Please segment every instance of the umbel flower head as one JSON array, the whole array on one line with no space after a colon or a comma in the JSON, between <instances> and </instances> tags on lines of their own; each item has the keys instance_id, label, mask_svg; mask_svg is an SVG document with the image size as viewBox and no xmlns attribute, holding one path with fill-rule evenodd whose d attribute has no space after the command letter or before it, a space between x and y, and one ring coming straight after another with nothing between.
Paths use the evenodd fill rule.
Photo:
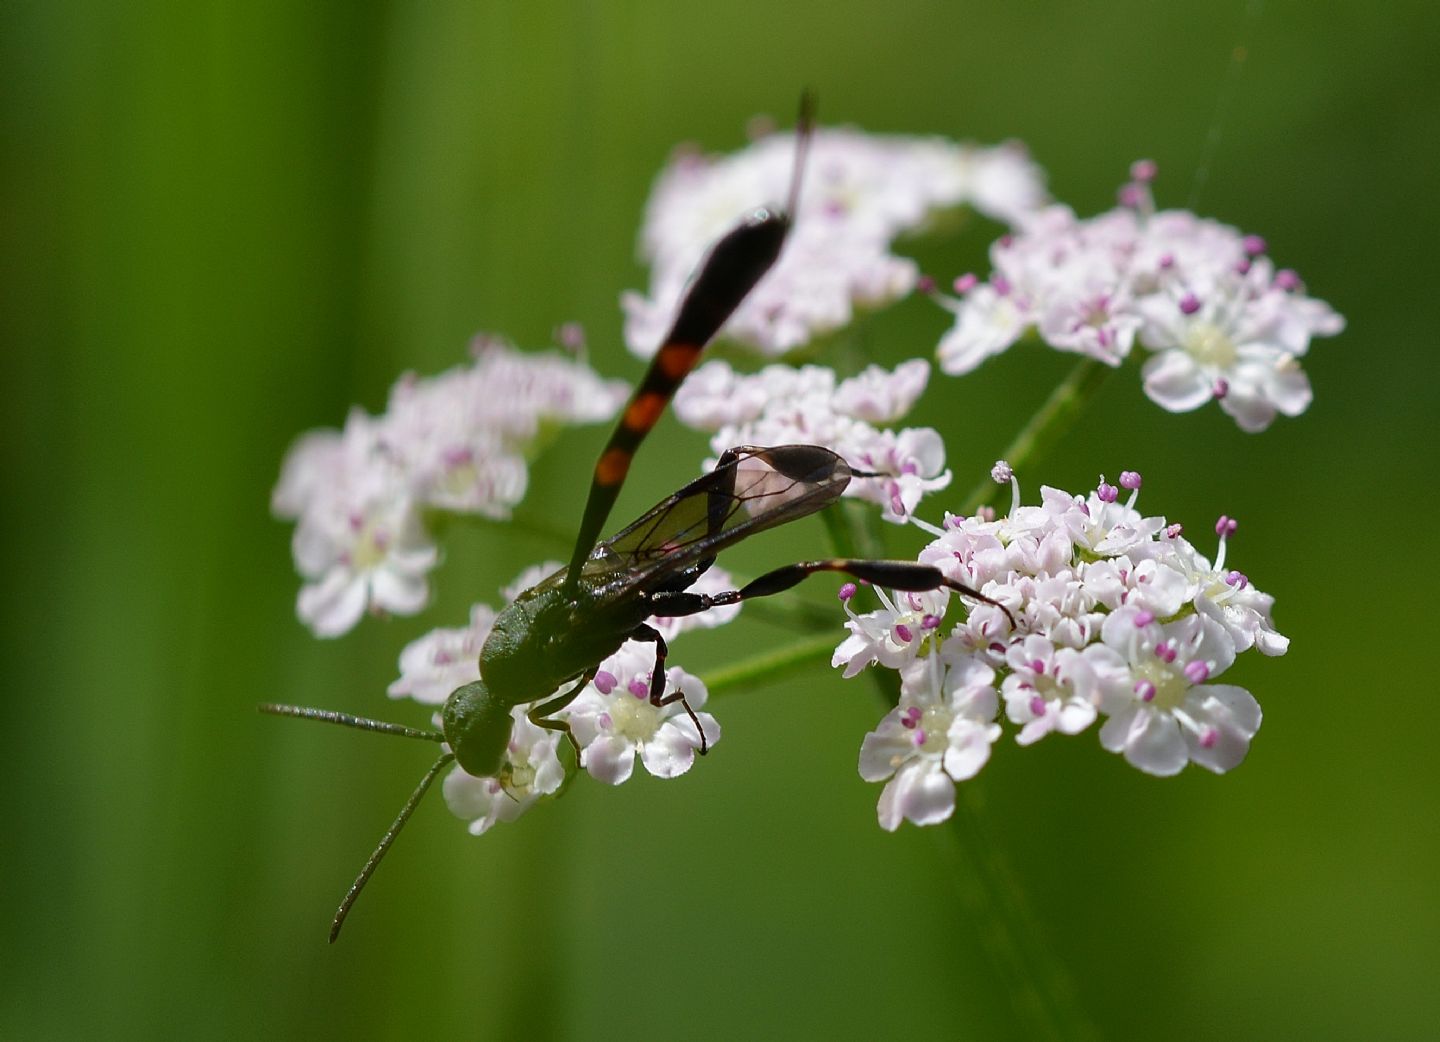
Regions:
<instances>
[{"instance_id":1,"label":"umbel flower head","mask_svg":"<svg viewBox=\"0 0 1440 1042\"><path fill-rule=\"evenodd\" d=\"M1282 655L1289 644L1272 626L1270 597L1257 592L1243 573L1225 567L1225 546L1236 525L1229 517L1217 523L1221 551L1214 566L1162 517L1146 517L1134 508L1142 479L1129 471L1119 481L1131 494L1120 503L1120 489L1104 480L1086 497L1043 488L1040 505L1023 505L1015 478L1000 464L995 476L1012 482L1015 504L1007 517L949 517L918 557L997 603L977 605L956 622L945 618L955 600L945 594L877 593L883 607L858 615L851 607L854 585L842 588L850 634L837 648L832 662L850 678L868 666L895 669L901 676L900 703L863 742L859 770L866 780L887 782L879 804L880 822L889 830L907 819L923 825L947 818L953 809L953 785L977 773L1002 730L996 722L1001 704L1021 746L1053 734L1076 735L1104 716L1100 742L1148 774L1172 776L1192 761L1220 774L1240 764L1261 722L1260 706L1244 688L1214 682L1244 649Z\"/></svg>"},{"instance_id":2,"label":"umbel flower head","mask_svg":"<svg viewBox=\"0 0 1440 1042\"><path fill-rule=\"evenodd\" d=\"M1308 407L1313 394L1300 363L1314 337L1335 335L1343 329L1343 319L1324 302L1307 296L1296 273L1272 265L1263 239L1184 211L1154 212L1149 189L1154 164L1137 163L1116 209L1082 221L1067 207L1054 206L1022 218L1017 233L1003 237L991 249L992 274L985 283L967 275L956 281L959 300L940 299L955 315L955 324L937 346L941 368L950 375L962 375L1032 332L1046 345L1118 366L1138 343L1149 355L1141 369L1145 394L1169 412L1191 411L1213 400L1246 431L1263 431L1277 415L1296 416Z\"/></svg>"},{"instance_id":3,"label":"umbel flower head","mask_svg":"<svg viewBox=\"0 0 1440 1042\"><path fill-rule=\"evenodd\" d=\"M888 369L874 365L846 378L826 366L772 364L750 374L713 360L690 373L673 400L680 421L708 433L716 456L739 445L828 447L854 472L842 494L878 504L886 520L912 523L934 536L917 559L980 598L952 594L841 586L846 633L831 658L847 679L876 668L897 671L898 699L860 746L861 777L883 784L877 814L884 829L943 821L954 813L956 784L978 774L1007 730L1021 747L1095 728L1102 746L1151 776L1175 775L1192 762L1220 774L1241 764L1263 719L1256 699L1225 676L1241 652L1284 655L1289 642L1272 623L1273 600L1225 560L1237 523L1222 516L1213 563L1165 519L1139 512L1140 475L1127 471L1082 496L1042 487L1038 503L1024 503L1010 466L999 463L991 474L1014 490L1008 515L988 509L933 526L916 518L922 502L950 486L945 444L934 428L896 428L927 386L931 364L915 358ZM1047 202L1040 173L1018 146L984 149L937 139L871 136L835 128L815 132L786 249L725 325L724 334L772 359L846 325L859 309L882 305L922 285L917 267L894 244L954 207L968 206L1015 229L991 247L992 275L955 280L954 326L938 346L941 369L957 376L1030 334L1055 348L1119 367L1139 346L1146 395L1178 412L1214 400L1247 431L1305 410L1312 392L1299 364L1314 337L1337 334L1344 320L1268 259L1264 241L1183 211L1155 212L1149 189L1154 164L1137 164L1115 210L1086 220ZM554 425L611 418L628 391L566 355L525 355L481 337L469 363L433 377L402 376L379 417L355 408L341 431L312 431L295 441L271 500L275 515L296 521L293 554L304 581L297 612L318 636L336 636L370 613L414 614L424 607L440 552L426 523L448 513L504 519L526 491L528 461ZM655 654L661 642L733 619L742 598L781 592L792 574L843 564L827 559L777 570L742 588L713 564L715 503L729 494L721 474L704 488L704 534L686 543L657 521L658 570L614 574L614 587L635 594L726 594L731 604L694 615L654 617L604 661L578 664L571 683L527 704L486 717L491 752L508 737L493 777L476 777L454 764L442 787L449 807L476 835L559 793L573 774L615 786L640 773L675 779L722 736L701 680ZM626 339L637 355L653 352L703 251L748 208L790 195L795 143L774 134L727 158L680 154L655 184L641 241L653 274L648 294L625 293ZM436 629L405 647L390 693L439 710L455 691L480 679L480 656L498 616L488 604L474 605L467 626ZM854 573L934 586L935 572L875 561L847 563ZM512 600L562 567L554 563L528 570L504 592ZM562 620L541 634L578 660L584 648ZM648 394L636 414L657 415L665 395ZM578 352L584 337L567 326L560 339ZM498 640L486 672L505 657ZM466 761L492 770L496 755ZM669 611L706 604L677 598Z\"/></svg>"},{"instance_id":4,"label":"umbel flower head","mask_svg":"<svg viewBox=\"0 0 1440 1042\"><path fill-rule=\"evenodd\" d=\"M1007 224L1040 207L1046 199L1042 174L1019 144L985 148L935 138L871 135L849 128L821 128L814 131L791 238L778 264L732 316L721 335L773 358L848 324L858 309L879 307L912 292L920 277L915 262L892 252L892 242L902 234L921 230L936 212L966 205ZM645 358L655 351L688 280L708 247L733 225L736 216L764 202L781 203L789 191L796 149L792 135L774 133L729 156L705 157L692 150L681 151L661 174L651 194L641 234L641 255L652 267L649 293L625 292L620 301L626 315L625 340L633 352Z\"/></svg>"},{"instance_id":5,"label":"umbel flower head","mask_svg":"<svg viewBox=\"0 0 1440 1042\"><path fill-rule=\"evenodd\" d=\"M556 354L524 354L488 337L476 338L471 362L433 377L402 376L392 390L387 412L376 418L354 408L342 431L316 430L299 437L287 456L271 502L275 516L298 521L293 544L295 562L306 583L298 595L297 614L319 637L339 636L353 627L367 609L409 616L429 601L428 574L440 557L423 519L427 510L505 518L524 494L527 482L526 459L549 429L560 424L597 422L612 417L628 389L620 382L603 380L583 364Z\"/></svg>"}]
</instances>

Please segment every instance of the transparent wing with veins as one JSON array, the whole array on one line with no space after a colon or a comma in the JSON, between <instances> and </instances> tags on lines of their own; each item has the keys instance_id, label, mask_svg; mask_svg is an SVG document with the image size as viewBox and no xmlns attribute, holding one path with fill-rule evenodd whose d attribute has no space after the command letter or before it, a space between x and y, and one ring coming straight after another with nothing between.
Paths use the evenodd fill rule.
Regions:
<instances>
[{"instance_id":1,"label":"transparent wing with veins","mask_svg":"<svg viewBox=\"0 0 1440 1042\"><path fill-rule=\"evenodd\" d=\"M645 588L657 578L684 570L748 536L821 510L840 496L849 483L852 470L837 454L818 446L794 445L769 448L746 446L727 451L714 469L665 499L613 537L598 544L585 570L592 575L603 571L625 576L627 589Z\"/></svg>"}]
</instances>

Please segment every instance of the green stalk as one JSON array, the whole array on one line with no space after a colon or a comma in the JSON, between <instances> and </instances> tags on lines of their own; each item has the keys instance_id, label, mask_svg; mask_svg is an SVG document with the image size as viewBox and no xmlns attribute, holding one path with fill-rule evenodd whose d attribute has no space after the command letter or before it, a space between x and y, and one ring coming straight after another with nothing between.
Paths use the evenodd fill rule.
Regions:
<instances>
[{"instance_id":1,"label":"green stalk","mask_svg":"<svg viewBox=\"0 0 1440 1042\"><path fill-rule=\"evenodd\" d=\"M987 824L982 799L973 783L958 785L956 809L945 829L930 830L937 849L951 867L951 881L958 902L976 922L976 935L1009 1000L1012 1011L1026 1038L1090 1042L1101 1036L1080 1005L1074 980L1050 943L1008 859L1002 839Z\"/></svg>"},{"instance_id":2,"label":"green stalk","mask_svg":"<svg viewBox=\"0 0 1440 1042\"><path fill-rule=\"evenodd\" d=\"M1044 456L1055 442L1067 432L1077 417L1112 371L1109 367L1089 358L1082 358L1056 387L1046 401L1014 438L1001 457L1017 471L1023 471L1026 465ZM995 483L986 478L977 484L962 502L961 511L962 515L972 515L994 495Z\"/></svg>"},{"instance_id":3,"label":"green stalk","mask_svg":"<svg viewBox=\"0 0 1440 1042\"><path fill-rule=\"evenodd\" d=\"M1001 980L1024 1036L1047 1039L1094 1039L1098 1034L1079 1006L1071 976L1051 948L995 835L989 831L971 786L961 785L948 830L935 830L935 836L951 866L949 876L958 905L976 922L978 938ZM1010 443L1003 458L1017 470L1041 457L1068 430L1110 372L1108 368L1092 360L1081 359ZM835 552L847 556L868 543L867 534L854 516L835 510L824 512ZM881 702L894 707L898 698L898 677L889 670L871 670ZM994 484L988 480L978 485L964 501L961 512L971 515L993 495Z\"/></svg>"},{"instance_id":4,"label":"green stalk","mask_svg":"<svg viewBox=\"0 0 1440 1042\"><path fill-rule=\"evenodd\" d=\"M772 680L818 663L827 663L841 639L837 625L836 632L818 636L748 658L726 668L707 672L705 680L707 690L712 697L727 690L747 687L760 680Z\"/></svg>"}]
</instances>

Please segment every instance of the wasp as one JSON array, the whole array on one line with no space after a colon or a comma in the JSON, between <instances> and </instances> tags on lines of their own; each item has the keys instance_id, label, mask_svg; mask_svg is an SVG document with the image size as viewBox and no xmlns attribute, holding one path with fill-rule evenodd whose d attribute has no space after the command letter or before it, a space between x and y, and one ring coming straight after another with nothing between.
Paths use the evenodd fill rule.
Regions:
<instances>
[{"instance_id":1,"label":"wasp","mask_svg":"<svg viewBox=\"0 0 1440 1042\"><path fill-rule=\"evenodd\" d=\"M689 590L722 550L754 534L817 512L839 498L852 479L879 476L854 470L835 452L817 445L739 446L724 452L712 470L673 493L609 539L599 539L636 452L711 339L778 258L792 226L813 120L813 101L805 95L797 127L797 151L788 202L784 208L758 207L713 245L687 289L668 334L633 393L597 462L570 563L525 591L498 615L479 655L480 679L454 690L441 710L442 731L420 729L309 707L263 704L260 711L438 742L449 745L420 782L346 894L332 922L330 941L335 941L353 903L437 775L452 762L477 778L501 775L513 725L512 709L534 703L527 715L537 726L565 733L575 746L568 723L556 717L594 678L601 662L631 639L653 644L656 651L648 699L656 707L679 701L699 732L701 755L709 748L704 730L681 690L665 695L667 642L647 620L654 616L680 617L785 591L816 572L840 572L880 586L916 592L946 588L990 604L991 599L943 575L938 568L909 561L832 558L795 563L769 571L738 589L708 595Z\"/></svg>"}]
</instances>

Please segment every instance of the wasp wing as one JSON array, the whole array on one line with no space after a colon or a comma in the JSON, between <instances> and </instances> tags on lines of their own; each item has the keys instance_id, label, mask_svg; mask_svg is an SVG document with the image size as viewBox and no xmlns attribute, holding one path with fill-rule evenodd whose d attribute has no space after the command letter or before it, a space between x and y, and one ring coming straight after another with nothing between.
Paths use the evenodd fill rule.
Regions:
<instances>
[{"instance_id":1,"label":"wasp wing","mask_svg":"<svg viewBox=\"0 0 1440 1042\"><path fill-rule=\"evenodd\" d=\"M818 446L790 445L770 448L746 446L727 451L716 468L665 499L615 536L598 544L584 567L585 578L604 587L606 577L614 579L615 593L653 588L656 579L683 571L752 534L816 512L839 497L851 480L850 466L834 452Z\"/></svg>"}]
</instances>

